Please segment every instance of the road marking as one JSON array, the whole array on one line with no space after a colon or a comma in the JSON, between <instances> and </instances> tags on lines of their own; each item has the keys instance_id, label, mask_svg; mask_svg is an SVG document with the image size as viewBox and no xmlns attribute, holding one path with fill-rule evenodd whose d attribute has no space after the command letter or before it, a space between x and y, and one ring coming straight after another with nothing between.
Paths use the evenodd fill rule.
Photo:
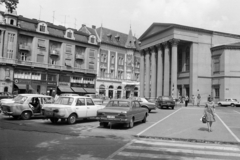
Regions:
<instances>
[{"instance_id":1,"label":"road marking","mask_svg":"<svg viewBox=\"0 0 240 160\"><path fill-rule=\"evenodd\" d=\"M127 147L131 145L133 142L133 140L131 141L116 151L112 154L106 158L106 160L110 160L121 152Z\"/></svg>"},{"instance_id":2,"label":"road marking","mask_svg":"<svg viewBox=\"0 0 240 160\"><path fill-rule=\"evenodd\" d=\"M188 148L203 149L211 149L216 150L233 151L240 151L240 148L231 146L225 146L227 147L221 146L222 147L216 146L205 145L199 144L195 145L185 144L179 144L170 142L166 143L168 142L164 142L158 141L160 142L153 141L147 140L149 141L139 140L134 140L134 143L150 145L161 146L167 146Z\"/></svg>"},{"instance_id":3,"label":"road marking","mask_svg":"<svg viewBox=\"0 0 240 160\"><path fill-rule=\"evenodd\" d=\"M238 142L240 142L240 140L238 138L230 129L224 122L217 114L215 114L223 124L226 128L237 141Z\"/></svg>"},{"instance_id":4,"label":"road marking","mask_svg":"<svg viewBox=\"0 0 240 160\"><path fill-rule=\"evenodd\" d=\"M163 121L174 114L181 110L183 108L178 109L178 110L174 112L162 119L150 126L144 130L137 134L137 136L141 136L140 135L148 130L159 123Z\"/></svg>"}]
</instances>

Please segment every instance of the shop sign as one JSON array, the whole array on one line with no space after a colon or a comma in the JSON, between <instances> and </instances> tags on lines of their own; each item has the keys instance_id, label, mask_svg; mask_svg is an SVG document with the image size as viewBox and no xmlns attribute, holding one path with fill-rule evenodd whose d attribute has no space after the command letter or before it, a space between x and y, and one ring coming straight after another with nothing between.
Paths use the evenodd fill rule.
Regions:
<instances>
[{"instance_id":1,"label":"shop sign","mask_svg":"<svg viewBox=\"0 0 240 160\"><path fill-rule=\"evenodd\" d=\"M31 80L23 79L14 79L14 83L16 84L20 83L21 84L31 84Z\"/></svg>"},{"instance_id":2,"label":"shop sign","mask_svg":"<svg viewBox=\"0 0 240 160\"><path fill-rule=\"evenodd\" d=\"M31 84L46 84L46 82L45 81L35 80L30 81L33 83Z\"/></svg>"},{"instance_id":3,"label":"shop sign","mask_svg":"<svg viewBox=\"0 0 240 160\"><path fill-rule=\"evenodd\" d=\"M65 82L58 82L59 86L69 86L69 83Z\"/></svg>"},{"instance_id":4,"label":"shop sign","mask_svg":"<svg viewBox=\"0 0 240 160\"><path fill-rule=\"evenodd\" d=\"M75 87L88 88L95 88L94 84L90 84L78 83L71 83L71 87Z\"/></svg>"},{"instance_id":5,"label":"shop sign","mask_svg":"<svg viewBox=\"0 0 240 160\"><path fill-rule=\"evenodd\" d=\"M47 85L50 86L56 86L57 84L57 82L47 82Z\"/></svg>"}]
</instances>

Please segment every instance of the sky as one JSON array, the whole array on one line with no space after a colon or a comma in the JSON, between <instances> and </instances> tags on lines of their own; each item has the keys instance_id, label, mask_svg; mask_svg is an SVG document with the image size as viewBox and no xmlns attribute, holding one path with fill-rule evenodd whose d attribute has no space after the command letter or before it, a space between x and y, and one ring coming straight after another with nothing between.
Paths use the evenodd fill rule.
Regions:
<instances>
[{"instance_id":1,"label":"sky","mask_svg":"<svg viewBox=\"0 0 240 160\"><path fill-rule=\"evenodd\" d=\"M97 27L103 26L103 27L122 32L127 34L131 26L133 34L137 37L140 37L148 28L153 23L172 23L194 27L202 28L210 30L236 34L240 34L240 0L19 0L19 3L17 7L17 14L29 18L33 18L72 28L79 29L84 24L90 27L94 25ZM0 10L4 11L5 7L1 4Z\"/></svg>"}]
</instances>

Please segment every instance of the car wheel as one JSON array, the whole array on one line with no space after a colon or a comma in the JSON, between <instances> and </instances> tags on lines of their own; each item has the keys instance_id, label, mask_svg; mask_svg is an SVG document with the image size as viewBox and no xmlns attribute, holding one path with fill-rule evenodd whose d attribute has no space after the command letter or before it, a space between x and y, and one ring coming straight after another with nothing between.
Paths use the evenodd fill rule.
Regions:
<instances>
[{"instance_id":1,"label":"car wheel","mask_svg":"<svg viewBox=\"0 0 240 160\"><path fill-rule=\"evenodd\" d=\"M21 114L21 118L24 120L27 120L31 118L32 114L30 111L26 111Z\"/></svg>"},{"instance_id":2,"label":"car wheel","mask_svg":"<svg viewBox=\"0 0 240 160\"><path fill-rule=\"evenodd\" d=\"M11 116L15 119L19 119L19 116Z\"/></svg>"},{"instance_id":3,"label":"car wheel","mask_svg":"<svg viewBox=\"0 0 240 160\"><path fill-rule=\"evenodd\" d=\"M174 106L173 105L172 110L174 110Z\"/></svg>"},{"instance_id":4,"label":"car wheel","mask_svg":"<svg viewBox=\"0 0 240 160\"><path fill-rule=\"evenodd\" d=\"M147 119L147 114L146 114L143 119L142 122L142 123L146 123Z\"/></svg>"},{"instance_id":5,"label":"car wheel","mask_svg":"<svg viewBox=\"0 0 240 160\"><path fill-rule=\"evenodd\" d=\"M75 114L71 114L68 118L67 120L68 124L74 124L75 123L77 118Z\"/></svg>"},{"instance_id":6,"label":"car wheel","mask_svg":"<svg viewBox=\"0 0 240 160\"><path fill-rule=\"evenodd\" d=\"M222 104L220 103L218 103L218 106L222 106Z\"/></svg>"},{"instance_id":7,"label":"car wheel","mask_svg":"<svg viewBox=\"0 0 240 160\"><path fill-rule=\"evenodd\" d=\"M107 127L108 126L108 122L100 122L99 126L100 125L102 127Z\"/></svg>"},{"instance_id":8,"label":"car wheel","mask_svg":"<svg viewBox=\"0 0 240 160\"><path fill-rule=\"evenodd\" d=\"M57 123L59 119L57 118L50 118L50 121L54 124L56 124Z\"/></svg>"},{"instance_id":9,"label":"car wheel","mask_svg":"<svg viewBox=\"0 0 240 160\"><path fill-rule=\"evenodd\" d=\"M151 109L148 109L149 114L151 111Z\"/></svg>"},{"instance_id":10,"label":"car wheel","mask_svg":"<svg viewBox=\"0 0 240 160\"><path fill-rule=\"evenodd\" d=\"M235 104L233 103L232 102L231 107L235 107Z\"/></svg>"},{"instance_id":11,"label":"car wheel","mask_svg":"<svg viewBox=\"0 0 240 160\"><path fill-rule=\"evenodd\" d=\"M133 117L130 121L128 126L130 127L128 128L133 128L134 124L134 119Z\"/></svg>"}]
</instances>

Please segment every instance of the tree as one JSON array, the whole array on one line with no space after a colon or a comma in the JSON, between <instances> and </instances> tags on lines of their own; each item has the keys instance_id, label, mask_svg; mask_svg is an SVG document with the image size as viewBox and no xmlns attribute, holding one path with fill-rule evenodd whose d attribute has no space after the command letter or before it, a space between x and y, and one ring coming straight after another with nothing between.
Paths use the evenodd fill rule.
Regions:
<instances>
[{"instance_id":1,"label":"tree","mask_svg":"<svg viewBox=\"0 0 240 160\"><path fill-rule=\"evenodd\" d=\"M15 10L17 7L18 2L19 4L19 0L0 0L0 4L4 3L8 11L8 12L12 13L14 9Z\"/></svg>"}]
</instances>

